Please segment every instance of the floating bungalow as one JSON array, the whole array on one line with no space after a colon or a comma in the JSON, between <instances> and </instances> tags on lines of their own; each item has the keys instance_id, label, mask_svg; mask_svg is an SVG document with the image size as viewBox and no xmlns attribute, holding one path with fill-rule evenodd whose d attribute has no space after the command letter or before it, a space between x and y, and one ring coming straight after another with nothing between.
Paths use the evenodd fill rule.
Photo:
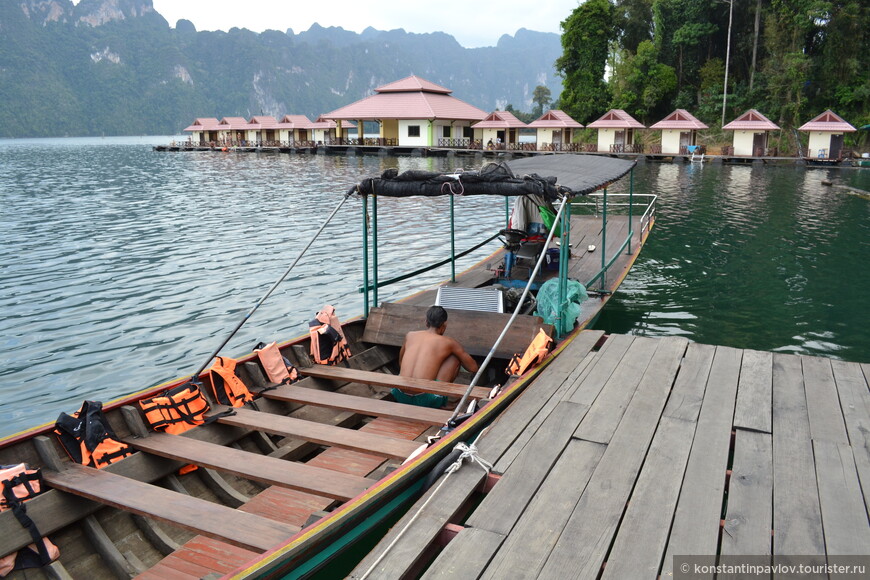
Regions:
<instances>
[{"instance_id":1,"label":"floating bungalow","mask_svg":"<svg viewBox=\"0 0 870 580\"><path fill-rule=\"evenodd\" d=\"M233 145L247 144L248 136L248 121L242 117L225 117L219 122L218 139L221 143Z\"/></svg>"},{"instance_id":2,"label":"floating bungalow","mask_svg":"<svg viewBox=\"0 0 870 580\"><path fill-rule=\"evenodd\" d=\"M344 122L355 120L360 127L363 121L377 122L379 126L379 137L369 142L359 137L355 143L334 143L339 144L421 147L439 146L444 147L469 147L473 137L471 125L486 118L487 113L452 96L450 90L413 75L403 79L378 87L373 95L321 116L336 122L339 139L343 139L342 134Z\"/></svg>"},{"instance_id":3,"label":"floating bungalow","mask_svg":"<svg viewBox=\"0 0 870 580\"><path fill-rule=\"evenodd\" d=\"M201 145L206 145L211 142L215 142L219 140L220 121L216 118L196 118L193 123L184 129L183 131L191 134L190 137L191 142Z\"/></svg>"},{"instance_id":4,"label":"floating bungalow","mask_svg":"<svg viewBox=\"0 0 870 580\"><path fill-rule=\"evenodd\" d=\"M829 160L839 160L843 158L844 133L856 131L856 128L828 109L823 113L801 126L798 130L809 133L809 138L807 158Z\"/></svg>"},{"instance_id":5,"label":"floating bungalow","mask_svg":"<svg viewBox=\"0 0 870 580\"><path fill-rule=\"evenodd\" d=\"M677 109L662 120L654 124L649 128L663 131L659 153L666 155L691 155L697 152L703 153L702 149L697 151L697 131L709 128L685 109Z\"/></svg>"},{"instance_id":6,"label":"floating bungalow","mask_svg":"<svg viewBox=\"0 0 870 580\"><path fill-rule=\"evenodd\" d=\"M527 126L536 130L536 142L538 150L547 151L579 151L579 144L573 142L575 131L584 127L581 123L576 121L566 113L560 110L549 110Z\"/></svg>"},{"instance_id":7,"label":"floating bungalow","mask_svg":"<svg viewBox=\"0 0 870 580\"><path fill-rule=\"evenodd\" d=\"M612 109L597 120L587 125L588 128L598 129L598 151L614 153L643 153L643 146L634 143L634 131L647 128L623 110Z\"/></svg>"},{"instance_id":8,"label":"floating bungalow","mask_svg":"<svg viewBox=\"0 0 870 580\"><path fill-rule=\"evenodd\" d=\"M278 124L279 134L279 141L283 143L307 143L313 140L311 134L313 122L306 115L288 115L283 116Z\"/></svg>"},{"instance_id":9,"label":"floating bungalow","mask_svg":"<svg viewBox=\"0 0 870 580\"><path fill-rule=\"evenodd\" d=\"M755 109L750 109L733 121L723 126L723 130L729 130L734 131L733 140L733 146L727 151L723 149L723 155L750 156L756 157L777 156L777 151L768 147L768 131L777 130L781 128Z\"/></svg>"},{"instance_id":10,"label":"floating bungalow","mask_svg":"<svg viewBox=\"0 0 870 580\"><path fill-rule=\"evenodd\" d=\"M276 118L272 116L254 116L248 123L246 134L247 141L270 146L277 145L280 140L279 135L279 124Z\"/></svg>"},{"instance_id":11,"label":"floating bungalow","mask_svg":"<svg viewBox=\"0 0 870 580\"><path fill-rule=\"evenodd\" d=\"M311 125L311 140L318 144L333 142L338 139L337 131L338 127L335 121L323 118L323 116L319 116ZM356 126L352 123L346 122L347 128Z\"/></svg>"},{"instance_id":12,"label":"floating bungalow","mask_svg":"<svg viewBox=\"0 0 870 580\"><path fill-rule=\"evenodd\" d=\"M475 141L482 142L487 149L519 149L519 130L528 126L508 111L494 111L481 121L471 126Z\"/></svg>"}]
</instances>

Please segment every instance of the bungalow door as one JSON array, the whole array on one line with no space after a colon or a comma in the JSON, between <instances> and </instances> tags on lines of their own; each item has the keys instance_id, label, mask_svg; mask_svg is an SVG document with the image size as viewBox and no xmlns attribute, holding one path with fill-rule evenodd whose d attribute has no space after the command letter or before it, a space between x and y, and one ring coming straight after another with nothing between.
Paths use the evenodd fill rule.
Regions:
<instances>
[{"instance_id":1,"label":"bungalow door","mask_svg":"<svg viewBox=\"0 0 870 580\"><path fill-rule=\"evenodd\" d=\"M843 147L844 139L844 134L831 134L830 145L829 158L839 159Z\"/></svg>"},{"instance_id":2,"label":"bungalow door","mask_svg":"<svg viewBox=\"0 0 870 580\"><path fill-rule=\"evenodd\" d=\"M679 136L679 146L681 150L691 145L693 145L692 140L692 132L681 132Z\"/></svg>"},{"instance_id":3,"label":"bungalow door","mask_svg":"<svg viewBox=\"0 0 870 580\"><path fill-rule=\"evenodd\" d=\"M765 151L767 142L767 135L766 131L761 133L755 133L753 137L753 156L760 157L765 155Z\"/></svg>"},{"instance_id":4,"label":"bungalow door","mask_svg":"<svg viewBox=\"0 0 870 580\"><path fill-rule=\"evenodd\" d=\"M562 141L562 131L560 130L553 130L552 133L552 141L550 141L554 144L560 144Z\"/></svg>"}]
</instances>

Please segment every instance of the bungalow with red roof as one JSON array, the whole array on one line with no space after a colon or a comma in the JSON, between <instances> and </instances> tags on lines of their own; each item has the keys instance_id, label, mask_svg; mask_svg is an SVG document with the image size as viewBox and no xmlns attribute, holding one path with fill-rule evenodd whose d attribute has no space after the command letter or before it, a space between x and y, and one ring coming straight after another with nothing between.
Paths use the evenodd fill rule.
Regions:
<instances>
[{"instance_id":1,"label":"bungalow with red roof","mask_svg":"<svg viewBox=\"0 0 870 580\"><path fill-rule=\"evenodd\" d=\"M278 121L272 116L255 116L250 119L248 124L246 137L248 141L261 145L276 145L279 140L278 134L279 132Z\"/></svg>"},{"instance_id":2,"label":"bungalow with red roof","mask_svg":"<svg viewBox=\"0 0 870 580\"><path fill-rule=\"evenodd\" d=\"M487 149L502 149L515 148L519 141L519 130L528 126L508 111L494 111L488 115L481 121L472 125L471 128L474 132L474 139L484 144Z\"/></svg>"},{"instance_id":3,"label":"bungalow with red roof","mask_svg":"<svg viewBox=\"0 0 870 580\"><path fill-rule=\"evenodd\" d=\"M248 121L242 117L223 117L219 124L218 134L219 138L218 140L230 145L237 145L247 140Z\"/></svg>"},{"instance_id":4,"label":"bungalow with red roof","mask_svg":"<svg viewBox=\"0 0 870 580\"><path fill-rule=\"evenodd\" d=\"M185 132L191 132L189 142L204 145L210 142L216 142L219 138L220 121L216 118L196 118L193 123L183 130Z\"/></svg>"},{"instance_id":5,"label":"bungalow with red roof","mask_svg":"<svg viewBox=\"0 0 870 580\"><path fill-rule=\"evenodd\" d=\"M278 139L280 142L292 145L302 143L306 143L312 140L311 132L313 123L306 115L288 115L283 116L278 123Z\"/></svg>"},{"instance_id":6,"label":"bungalow with red roof","mask_svg":"<svg viewBox=\"0 0 870 580\"><path fill-rule=\"evenodd\" d=\"M857 131L854 127L829 109L823 113L801 126L799 130L809 133L809 139L807 157L811 158L832 159L841 159L844 139L844 133Z\"/></svg>"},{"instance_id":7,"label":"bungalow with red roof","mask_svg":"<svg viewBox=\"0 0 870 580\"><path fill-rule=\"evenodd\" d=\"M361 128L363 121L379 122L379 138L377 144L419 147L436 146L469 146L472 135L471 124L487 117L485 112L452 96L450 90L413 75L403 79L375 88L375 94L323 115L322 119L333 120L338 123L337 131L340 138L346 121L356 121Z\"/></svg>"},{"instance_id":8,"label":"bungalow with red roof","mask_svg":"<svg viewBox=\"0 0 870 580\"><path fill-rule=\"evenodd\" d=\"M772 122L755 109L750 109L733 121L723 126L723 130L734 130L732 154L740 156L748 156L760 157L768 155L768 132L772 130L778 130L779 126Z\"/></svg>"},{"instance_id":9,"label":"bungalow with red roof","mask_svg":"<svg viewBox=\"0 0 870 580\"><path fill-rule=\"evenodd\" d=\"M575 130L584 128L582 124L576 121L566 113L560 110L550 110L527 126L536 130L536 142L538 150L565 151L577 151L577 146L573 143Z\"/></svg>"},{"instance_id":10,"label":"bungalow with red roof","mask_svg":"<svg viewBox=\"0 0 870 580\"><path fill-rule=\"evenodd\" d=\"M587 128L598 129L598 151L616 153L642 153L642 146L634 144L634 131L647 128L623 110L612 109L597 120L587 125Z\"/></svg>"},{"instance_id":11,"label":"bungalow with red roof","mask_svg":"<svg viewBox=\"0 0 870 580\"><path fill-rule=\"evenodd\" d=\"M694 153L687 148L697 146L697 131L709 128L687 111L683 109L677 109L662 120L654 124L649 129L662 130L661 148L660 152L665 155L685 155Z\"/></svg>"}]
</instances>

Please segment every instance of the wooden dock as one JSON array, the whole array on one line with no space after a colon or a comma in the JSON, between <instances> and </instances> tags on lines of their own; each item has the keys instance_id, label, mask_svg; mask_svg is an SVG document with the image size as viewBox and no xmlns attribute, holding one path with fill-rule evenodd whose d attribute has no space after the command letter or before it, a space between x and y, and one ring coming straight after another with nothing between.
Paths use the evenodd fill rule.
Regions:
<instances>
[{"instance_id":1,"label":"wooden dock","mask_svg":"<svg viewBox=\"0 0 870 580\"><path fill-rule=\"evenodd\" d=\"M770 353L693 343L679 337L655 339L584 331L477 441L480 457L494 464L493 476L469 461L445 480L443 476L355 569L351 578L570 578L667 578L673 575L674 555L870 555L870 388L870 365L788 354Z\"/></svg>"}]
</instances>

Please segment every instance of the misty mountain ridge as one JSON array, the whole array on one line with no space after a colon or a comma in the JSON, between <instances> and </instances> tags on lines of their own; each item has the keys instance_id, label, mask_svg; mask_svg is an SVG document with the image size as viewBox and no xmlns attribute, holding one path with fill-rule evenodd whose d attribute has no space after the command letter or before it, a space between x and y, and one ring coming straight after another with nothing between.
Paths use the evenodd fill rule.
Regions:
<instances>
[{"instance_id":1,"label":"misty mountain ridge","mask_svg":"<svg viewBox=\"0 0 870 580\"><path fill-rule=\"evenodd\" d=\"M382 31L369 27L360 33L314 24L304 32L269 30L259 33L235 27L229 31L197 31L193 23L180 19L173 29L154 8L151 0L82 0L75 6L71 0L20 0L14 3L0 3L0 137L79 135L175 134L197 117L303 114L313 118L372 94L373 88L414 74L453 90L453 95L488 112L510 104L520 110L532 110L532 94L536 85L546 85L556 98L562 86L552 64L561 54L560 35L519 29L515 35L503 34L495 47L463 48L452 35L441 32L409 33L401 29Z\"/></svg>"}]
</instances>

